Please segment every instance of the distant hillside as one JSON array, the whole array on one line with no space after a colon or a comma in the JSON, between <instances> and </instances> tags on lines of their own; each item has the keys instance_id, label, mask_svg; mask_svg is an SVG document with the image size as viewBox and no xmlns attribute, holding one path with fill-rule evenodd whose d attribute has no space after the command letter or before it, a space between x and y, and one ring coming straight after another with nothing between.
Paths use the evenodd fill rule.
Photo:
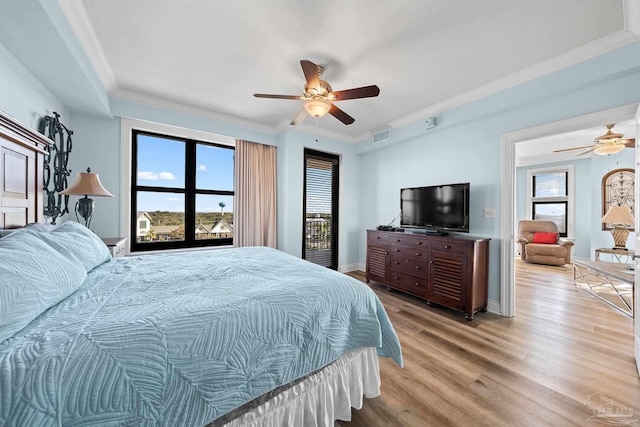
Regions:
<instances>
[{"instance_id":1,"label":"distant hillside","mask_svg":"<svg viewBox=\"0 0 640 427\"><path fill-rule=\"evenodd\" d=\"M158 211L147 211L146 213L151 217L153 226L161 226L182 225L184 222L184 213L180 212ZM211 224L218 222L223 217L228 223L233 224L233 212L225 212L224 215L218 212L202 212L200 213L196 213L196 223Z\"/></svg>"}]
</instances>

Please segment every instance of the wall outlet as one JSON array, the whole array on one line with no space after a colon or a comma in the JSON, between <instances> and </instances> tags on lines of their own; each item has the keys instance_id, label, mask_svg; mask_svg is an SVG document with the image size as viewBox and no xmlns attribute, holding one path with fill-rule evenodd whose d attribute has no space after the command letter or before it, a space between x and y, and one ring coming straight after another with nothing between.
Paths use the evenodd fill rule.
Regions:
<instances>
[{"instance_id":1,"label":"wall outlet","mask_svg":"<svg viewBox=\"0 0 640 427\"><path fill-rule=\"evenodd\" d=\"M496 216L496 212L495 208L485 208L484 211L484 217L487 218L495 218Z\"/></svg>"}]
</instances>

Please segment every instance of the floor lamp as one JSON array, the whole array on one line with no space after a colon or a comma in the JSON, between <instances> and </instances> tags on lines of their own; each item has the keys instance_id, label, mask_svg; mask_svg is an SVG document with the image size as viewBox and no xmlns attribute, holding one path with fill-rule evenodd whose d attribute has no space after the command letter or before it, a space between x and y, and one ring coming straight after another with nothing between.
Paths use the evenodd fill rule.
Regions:
<instances>
[{"instance_id":1,"label":"floor lamp","mask_svg":"<svg viewBox=\"0 0 640 427\"><path fill-rule=\"evenodd\" d=\"M87 196L98 197L114 197L114 195L107 191L101 184L98 174L91 172L90 168L87 168L87 172L80 173L75 182L65 190L59 193L65 195L84 195L84 198L79 199L75 206L76 217L79 223L79 216L83 218L85 222L85 226L89 229L94 209L94 201Z\"/></svg>"}]
</instances>

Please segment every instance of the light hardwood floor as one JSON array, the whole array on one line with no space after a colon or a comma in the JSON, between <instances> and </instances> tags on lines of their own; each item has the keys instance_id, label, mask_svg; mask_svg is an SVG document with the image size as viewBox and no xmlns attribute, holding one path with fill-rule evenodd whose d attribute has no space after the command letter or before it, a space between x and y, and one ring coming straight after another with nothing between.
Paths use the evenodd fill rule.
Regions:
<instances>
[{"instance_id":1,"label":"light hardwood floor","mask_svg":"<svg viewBox=\"0 0 640 427\"><path fill-rule=\"evenodd\" d=\"M632 319L573 286L571 266L557 267L527 264L516 260L516 317L506 318L489 313L478 313L472 322L465 321L463 314L435 306L429 307L422 301L400 293L389 293L383 285L372 283L372 287L382 301L399 336L403 349L405 366L402 370L389 359L381 358L381 396L365 400L362 410L352 410L352 422L335 422L339 427L418 426L542 426L599 425L586 420L594 413L585 403L591 394L599 393L625 407L633 409L636 418L640 418L640 383L633 356ZM364 272L352 272L352 276L364 282Z\"/></svg>"}]
</instances>

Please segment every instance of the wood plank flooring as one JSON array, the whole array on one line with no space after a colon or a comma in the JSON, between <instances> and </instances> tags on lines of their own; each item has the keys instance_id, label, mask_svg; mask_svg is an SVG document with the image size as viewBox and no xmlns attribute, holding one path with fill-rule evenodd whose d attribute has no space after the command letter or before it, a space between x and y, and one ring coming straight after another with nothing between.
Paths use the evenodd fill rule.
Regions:
<instances>
[{"instance_id":1,"label":"wood plank flooring","mask_svg":"<svg viewBox=\"0 0 640 427\"><path fill-rule=\"evenodd\" d=\"M633 355L633 320L574 286L571 266L558 267L528 264L516 259L516 317L506 318L489 313L478 313L471 322L466 321L463 314L435 306L428 307L425 302L401 293L390 293L384 286L372 283L372 287L385 306L402 344L405 366L403 370L389 359L381 358L381 396L365 400L362 410L352 410L352 422L335 422L336 427L419 426L579 426L599 424L587 420L594 413L585 403L591 394L599 393L627 408L632 408L636 418L640 418L640 382ZM364 282L364 272L348 273Z\"/></svg>"}]
</instances>

